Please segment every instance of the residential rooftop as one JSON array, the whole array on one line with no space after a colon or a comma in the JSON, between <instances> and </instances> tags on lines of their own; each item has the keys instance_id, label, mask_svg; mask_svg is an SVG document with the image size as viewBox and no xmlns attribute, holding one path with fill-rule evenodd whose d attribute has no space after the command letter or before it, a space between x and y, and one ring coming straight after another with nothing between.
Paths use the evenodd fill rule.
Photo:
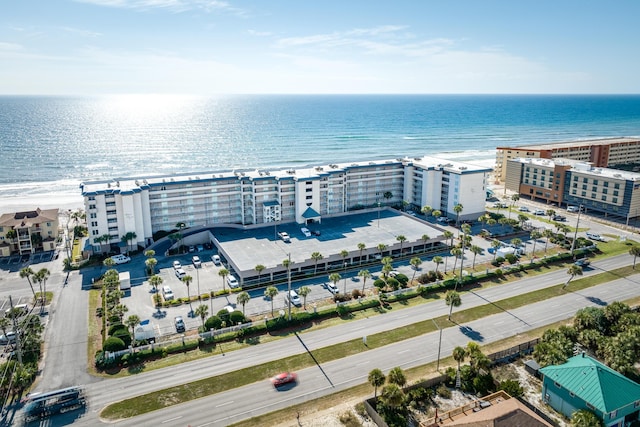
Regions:
<instances>
[{"instance_id":1,"label":"residential rooftop","mask_svg":"<svg viewBox=\"0 0 640 427\"><path fill-rule=\"evenodd\" d=\"M526 164L535 165L543 167L552 168L556 165L561 166L566 165L571 166L572 170L576 172L580 172L588 174L602 176L608 178L632 181L640 181L640 173L619 170L617 169L593 167L591 163L577 160L562 158L551 159L539 158L517 158L509 160Z\"/></svg>"}]
</instances>

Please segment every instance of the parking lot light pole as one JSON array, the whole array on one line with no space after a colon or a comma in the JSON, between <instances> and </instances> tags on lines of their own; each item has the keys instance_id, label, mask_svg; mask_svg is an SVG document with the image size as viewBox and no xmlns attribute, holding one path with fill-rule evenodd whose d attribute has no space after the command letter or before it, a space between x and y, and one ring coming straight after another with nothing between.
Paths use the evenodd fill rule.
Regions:
<instances>
[{"instance_id":1,"label":"parking lot light pole","mask_svg":"<svg viewBox=\"0 0 640 427\"><path fill-rule=\"evenodd\" d=\"M198 300L201 301L201 296L199 282L199 269L200 268L196 267L197 286L198 296Z\"/></svg>"},{"instance_id":2,"label":"parking lot light pole","mask_svg":"<svg viewBox=\"0 0 640 427\"><path fill-rule=\"evenodd\" d=\"M347 262L344 262L344 273L343 271L344 279L344 293L346 296L347 278L346 274L347 264L348 266Z\"/></svg>"}]
</instances>

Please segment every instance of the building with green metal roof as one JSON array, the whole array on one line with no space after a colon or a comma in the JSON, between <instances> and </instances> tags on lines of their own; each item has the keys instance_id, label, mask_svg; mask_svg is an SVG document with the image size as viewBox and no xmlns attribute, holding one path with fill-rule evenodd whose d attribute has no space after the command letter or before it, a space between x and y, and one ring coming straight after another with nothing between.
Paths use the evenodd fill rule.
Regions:
<instances>
[{"instance_id":1,"label":"building with green metal roof","mask_svg":"<svg viewBox=\"0 0 640 427\"><path fill-rule=\"evenodd\" d=\"M570 359L562 365L548 366L539 370L543 375L543 381L542 396L544 401L557 411L569 417L577 410L586 409L592 411L603 420L605 426L624 426L634 420L639 420L640 402L640 385L583 353Z\"/></svg>"}]
</instances>

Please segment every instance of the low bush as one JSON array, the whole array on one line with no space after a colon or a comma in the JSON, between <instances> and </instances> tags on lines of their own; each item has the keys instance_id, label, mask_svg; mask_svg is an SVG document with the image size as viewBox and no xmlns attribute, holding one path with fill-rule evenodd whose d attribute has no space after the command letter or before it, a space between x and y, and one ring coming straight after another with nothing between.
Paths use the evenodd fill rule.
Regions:
<instances>
[{"instance_id":1,"label":"low bush","mask_svg":"<svg viewBox=\"0 0 640 427\"><path fill-rule=\"evenodd\" d=\"M452 395L452 393L450 389L444 385L440 385L436 390L436 394L440 397L444 399L450 399Z\"/></svg>"},{"instance_id":2,"label":"low bush","mask_svg":"<svg viewBox=\"0 0 640 427\"><path fill-rule=\"evenodd\" d=\"M110 337L106 340L105 341L103 345L103 350L105 351L114 352L126 349L127 347L122 339L115 337L111 336L113 337Z\"/></svg>"}]
</instances>

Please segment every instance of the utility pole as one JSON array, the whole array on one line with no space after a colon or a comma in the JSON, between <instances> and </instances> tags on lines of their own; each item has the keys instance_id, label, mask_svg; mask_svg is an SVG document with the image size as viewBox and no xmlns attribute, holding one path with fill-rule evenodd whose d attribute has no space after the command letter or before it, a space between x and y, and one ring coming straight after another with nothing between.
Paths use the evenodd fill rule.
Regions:
<instances>
[{"instance_id":1,"label":"utility pole","mask_svg":"<svg viewBox=\"0 0 640 427\"><path fill-rule=\"evenodd\" d=\"M287 296L288 306L288 319L289 323L292 319L291 314L291 256L289 252L288 254L287 276L288 282L288 292Z\"/></svg>"},{"instance_id":2,"label":"utility pole","mask_svg":"<svg viewBox=\"0 0 640 427\"><path fill-rule=\"evenodd\" d=\"M573 257L576 244L578 230L581 212L582 212L583 206L584 205L580 204L578 210L578 214L573 241L571 246L571 250L570 253Z\"/></svg>"},{"instance_id":3,"label":"utility pole","mask_svg":"<svg viewBox=\"0 0 640 427\"><path fill-rule=\"evenodd\" d=\"M18 329L16 316L14 310L14 308L11 295L9 295L9 299L13 324L16 340L16 349L18 361L19 364L22 365L22 356L20 340L20 332Z\"/></svg>"},{"instance_id":4,"label":"utility pole","mask_svg":"<svg viewBox=\"0 0 640 427\"><path fill-rule=\"evenodd\" d=\"M442 334L442 330L438 325L435 320L436 319L432 319L433 322L436 327L439 331L439 342L438 346L437 363L436 371L440 372L439 371L439 367L441 352Z\"/></svg>"}]
</instances>

